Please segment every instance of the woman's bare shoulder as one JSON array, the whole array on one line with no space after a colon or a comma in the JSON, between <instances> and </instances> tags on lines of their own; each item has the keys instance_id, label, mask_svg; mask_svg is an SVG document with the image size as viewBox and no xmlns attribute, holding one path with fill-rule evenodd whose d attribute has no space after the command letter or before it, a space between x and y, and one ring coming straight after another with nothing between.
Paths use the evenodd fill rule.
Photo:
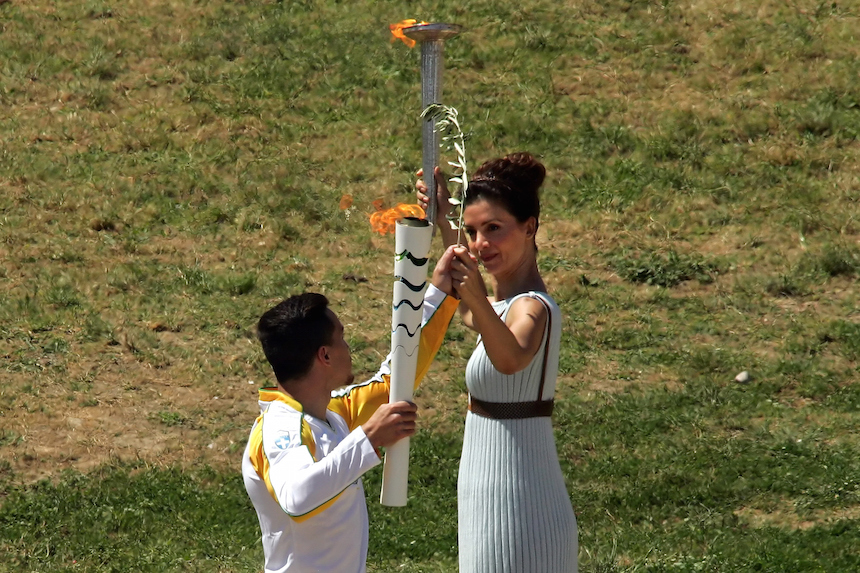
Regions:
<instances>
[{"instance_id":1,"label":"woman's bare shoulder","mask_svg":"<svg viewBox=\"0 0 860 573\"><path fill-rule=\"evenodd\" d=\"M542 323L546 318L548 312L546 304L542 300L536 296L520 296L511 302L508 312L508 322L528 317L538 322Z\"/></svg>"}]
</instances>

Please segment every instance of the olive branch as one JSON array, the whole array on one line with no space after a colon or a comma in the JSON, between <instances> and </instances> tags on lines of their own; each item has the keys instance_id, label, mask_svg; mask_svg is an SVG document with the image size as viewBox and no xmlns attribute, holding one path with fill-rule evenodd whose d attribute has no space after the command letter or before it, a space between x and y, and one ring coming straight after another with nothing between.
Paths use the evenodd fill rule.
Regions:
<instances>
[{"instance_id":1,"label":"olive branch","mask_svg":"<svg viewBox=\"0 0 860 573\"><path fill-rule=\"evenodd\" d=\"M465 150L465 142L466 136L463 132L459 121L457 108L434 103L427 106L422 112L421 117L435 122L434 130L442 135L442 144L449 150L453 149L457 155L457 162L448 161L449 165L459 170L448 180L452 183L458 183L460 187L460 198L449 197L448 202L458 208L458 213L456 217L450 213L446 217L452 229L458 230L457 245L461 244L463 221L463 203L467 197L468 183L467 168Z\"/></svg>"}]
</instances>

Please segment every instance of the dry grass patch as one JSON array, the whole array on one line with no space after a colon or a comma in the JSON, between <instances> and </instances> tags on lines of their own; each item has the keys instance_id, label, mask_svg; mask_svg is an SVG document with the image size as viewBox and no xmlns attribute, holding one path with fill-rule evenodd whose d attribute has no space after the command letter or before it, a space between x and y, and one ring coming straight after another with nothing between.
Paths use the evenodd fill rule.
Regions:
<instances>
[{"instance_id":1,"label":"dry grass patch","mask_svg":"<svg viewBox=\"0 0 860 573\"><path fill-rule=\"evenodd\" d=\"M771 508L766 509L751 507L745 507L734 511L735 515L739 517L746 526L758 529L773 527L795 531L801 531L834 524L840 521L850 521L860 519L860 506L841 508L832 508L817 510L804 510L798 511L798 503L787 500L780 500Z\"/></svg>"}]
</instances>

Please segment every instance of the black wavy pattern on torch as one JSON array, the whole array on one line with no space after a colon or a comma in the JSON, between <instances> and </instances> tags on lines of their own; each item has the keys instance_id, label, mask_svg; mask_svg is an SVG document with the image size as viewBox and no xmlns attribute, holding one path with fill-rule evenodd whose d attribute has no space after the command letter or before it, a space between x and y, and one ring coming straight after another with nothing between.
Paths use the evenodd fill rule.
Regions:
<instances>
[{"instance_id":1,"label":"black wavy pattern on torch","mask_svg":"<svg viewBox=\"0 0 860 573\"><path fill-rule=\"evenodd\" d=\"M405 250L395 254L396 258L400 260L405 256L415 265L420 267L426 265L429 259L427 258L415 258L409 251Z\"/></svg>"},{"instance_id":2,"label":"black wavy pattern on torch","mask_svg":"<svg viewBox=\"0 0 860 573\"><path fill-rule=\"evenodd\" d=\"M406 331L410 338L414 337L416 333L420 330L420 326L419 324L413 332L409 332L408 326L402 323L400 323L392 329L392 334L394 334L397 330L397 329L402 327Z\"/></svg>"},{"instance_id":3,"label":"black wavy pattern on torch","mask_svg":"<svg viewBox=\"0 0 860 573\"><path fill-rule=\"evenodd\" d=\"M407 280L401 276L395 276L395 280L401 282L414 292L418 292L422 290L426 284L426 280L418 286L414 285Z\"/></svg>"},{"instance_id":4,"label":"black wavy pattern on torch","mask_svg":"<svg viewBox=\"0 0 860 573\"><path fill-rule=\"evenodd\" d=\"M402 345L397 345L396 347L391 350L392 354L398 349L402 349L407 356L412 357L415 353L415 352L419 350L420 345L416 346L411 354L405 350L407 349Z\"/></svg>"},{"instance_id":5,"label":"black wavy pattern on torch","mask_svg":"<svg viewBox=\"0 0 860 573\"><path fill-rule=\"evenodd\" d=\"M403 299L401 302L393 306L394 310L398 310L403 304L407 304L412 310L416 311L422 308L423 304L424 303L419 303L418 305L414 305L407 299Z\"/></svg>"}]
</instances>

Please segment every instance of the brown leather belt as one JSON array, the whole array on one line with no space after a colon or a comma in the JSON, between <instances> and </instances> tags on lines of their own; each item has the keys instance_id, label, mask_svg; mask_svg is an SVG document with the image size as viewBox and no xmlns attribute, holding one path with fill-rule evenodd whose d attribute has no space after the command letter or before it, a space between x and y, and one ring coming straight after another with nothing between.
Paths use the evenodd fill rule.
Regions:
<instances>
[{"instance_id":1,"label":"brown leather belt","mask_svg":"<svg viewBox=\"0 0 860 573\"><path fill-rule=\"evenodd\" d=\"M502 402L489 402L480 400L470 395L468 409L473 413L484 417L496 419L521 419L539 417L550 417L553 411L554 403L552 399L543 401L521 402L514 402L510 403Z\"/></svg>"}]
</instances>

